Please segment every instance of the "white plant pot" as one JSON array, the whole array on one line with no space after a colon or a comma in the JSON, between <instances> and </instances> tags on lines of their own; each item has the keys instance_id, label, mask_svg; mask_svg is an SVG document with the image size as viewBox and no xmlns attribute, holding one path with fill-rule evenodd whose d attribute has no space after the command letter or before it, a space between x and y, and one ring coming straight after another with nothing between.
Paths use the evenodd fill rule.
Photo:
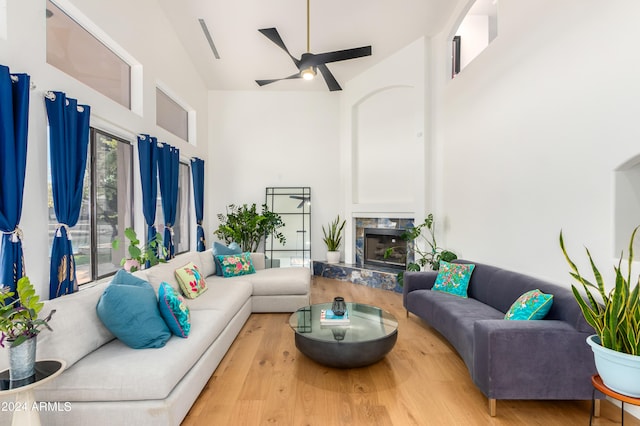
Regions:
<instances>
[{"instance_id":1,"label":"white plant pot","mask_svg":"<svg viewBox=\"0 0 640 426\"><path fill-rule=\"evenodd\" d=\"M338 263L339 263L340 259L340 251L327 251L327 263L331 264Z\"/></svg>"},{"instance_id":2,"label":"white plant pot","mask_svg":"<svg viewBox=\"0 0 640 426\"><path fill-rule=\"evenodd\" d=\"M603 383L609 388L618 393L636 398L640 398L640 356L627 354L609 349L602 346L597 335L592 335L587 338L587 342L592 349L597 370L602 379Z\"/></svg>"}]
</instances>

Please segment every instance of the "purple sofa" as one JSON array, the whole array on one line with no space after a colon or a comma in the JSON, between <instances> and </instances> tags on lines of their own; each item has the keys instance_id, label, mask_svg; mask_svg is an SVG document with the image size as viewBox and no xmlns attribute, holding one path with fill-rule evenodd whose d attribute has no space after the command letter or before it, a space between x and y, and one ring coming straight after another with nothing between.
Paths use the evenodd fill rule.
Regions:
<instances>
[{"instance_id":1,"label":"purple sofa","mask_svg":"<svg viewBox=\"0 0 640 426\"><path fill-rule=\"evenodd\" d=\"M490 415L495 416L497 399L588 400L592 398L591 376L596 373L592 351L584 340L595 331L586 323L570 289L561 287L533 277L487 265L457 259L456 263L472 263L476 265L471 277L467 299L437 291L431 291L437 275L436 271L406 272L404 276L403 304L407 311L415 314L444 336L456 350L466 365L475 384L488 398ZM521 321L504 321L504 315L516 299L525 292L536 288L554 296L553 306L543 320Z\"/></svg>"}]
</instances>

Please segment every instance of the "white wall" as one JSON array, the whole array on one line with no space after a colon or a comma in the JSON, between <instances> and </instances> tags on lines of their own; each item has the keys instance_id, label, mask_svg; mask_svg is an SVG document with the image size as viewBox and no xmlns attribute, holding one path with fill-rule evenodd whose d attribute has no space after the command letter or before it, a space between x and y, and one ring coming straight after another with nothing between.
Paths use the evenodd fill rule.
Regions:
<instances>
[{"instance_id":1,"label":"white wall","mask_svg":"<svg viewBox=\"0 0 640 426\"><path fill-rule=\"evenodd\" d=\"M340 121L341 125L342 193L347 221L345 229L344 260L349 263L355 262L355 232L354 219L358 217L393 217L412 218L422 222L431 194L426 189L427 176L430 172L427 163L428 152L425 146L425 38L420 38L347 83L341 97Z\"/></svg>"},{"instance_id":2,"label":"white wall","mask_svg":"<svg viewBox=\"0 0 640 426\"><path fill-rule=\"evenodd\" d=\"M340 199L339 160L339 94L335 92L284 92L264 90L249 91L210 91L209 96L210 113L209 117L211 144L205 188L205 214L208 218L207 240L208 246L216 239L213 234L219 223L216 214L225 212L227 204L261 204L265 202L265 187L292 187L309 186L311 190L311 215L312 259L324 259L326 249L323 244L321 226L331 221L338 213L342 214Z\"/></svg>"},{"instance_id":3,"label":"white wall","mask_svg":"<svg viewBox=\"0 0 640 426\"><path fill-rule=\"evenodd\" d=\"M469 14L464 18L455 35L459 35L461 40L460 69L464 69L476 56L484 50L489 43L489 16L485 15L473 15Z\"/></svg>"},{"instance_id":4,"label":"white wall","mask_svg":"<svg viewBox=\"0 0 640 426\"><path fill-rule=\"evenodd\" d=\"M26 272L43 298L48 298L49 266L48 258L50 253L47 235L47 123L43 93L49 90L60 90L92 107L91 125L108 131L133 142L138 133L149 133L180 148L182 157L198 156L207 159L207 98L206 89L172 30L169 22L153 0L141 0L133 3L125 0L104 1L96 0L68 0L58 2L62 6L70 4L121 46L143 66L143 80L142 95L143 111L142 117L132 112L46 63L45 0L8 0L7 38L0 40L0 63L9 66L12 72L29 73L37 88L31 91L30 103L28 152L23 211L20 227L24 230L24 245ZM187 144L155 124L155 81L162 81L198 112L197 133L198 147ZM136 227L143 233L139 177L136 173L135 189Z\"/></svg>"},{"instance_id":5,"label":"white wall","mask_svg":"<svg viewBox=\"0 0 640 426\"><path fill-rule=\"evenodd\" d=\"M583 244L589 247L602 268L609 272L613 259L613 171L640 152L640 128L636 125L640 114L640 84L637 79L640 57L632 53L640 34L636 20L640 13L640 3L620 0L603 3L596 0L523 0L499 2L499 36L453 80L440 80L441 101L436 144L441 165L439 207L446 215L448 226L446 244L464 257L521 271L569 285L568 268L558 247L558 233L563 228L569 250L585 267ZM442 52L450 33L439 37Z\"/></svg>"}]
</instances>

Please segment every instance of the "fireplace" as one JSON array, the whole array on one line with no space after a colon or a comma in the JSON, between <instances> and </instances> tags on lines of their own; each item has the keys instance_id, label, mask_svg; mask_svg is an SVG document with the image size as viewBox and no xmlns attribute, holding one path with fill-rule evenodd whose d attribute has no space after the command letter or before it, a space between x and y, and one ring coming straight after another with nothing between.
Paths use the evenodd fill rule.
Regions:
<instances>
[{"instance_id":1,"label":"fireplace","mask_svg":"<svg viewBox=\"0 0 640 426\"><path fill-rule=\"evenodd\" d=\"M407 262L407 242L400 238L405 229L379 228L364 228L364 264L372 266L381 266L405 270ZM390 254L385 258L387 252Z\"/></svg>"}]
</instances>

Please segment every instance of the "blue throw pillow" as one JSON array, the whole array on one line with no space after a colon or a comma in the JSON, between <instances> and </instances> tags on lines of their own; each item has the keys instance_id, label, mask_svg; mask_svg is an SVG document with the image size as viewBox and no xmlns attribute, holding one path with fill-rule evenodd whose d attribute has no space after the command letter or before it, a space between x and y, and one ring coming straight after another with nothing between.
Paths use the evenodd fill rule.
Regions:
<instances>
[{"instance_id":1,"label":"blue throw pillow","mask_svg":"<svg viewBox=\"0 0 640 426\"><path fill-rule=\"evenodd\" d=\"M158 295L159 299L158 304L160 312L167 325L173 334L183 338L187 337L190 331L190 312L183 298L165 281L160 284Z\"/></svg>"},{"instance_id":2,"label":"blue throw pillow","mask_svg":"<svg viewBox=\"0 0 640 426\"><path fill-rule=\"evenodd\" d=\"M98 316L108 330L129 347L136 349L147 348L156 348L163 347L172 335L160 313L156 296L151 284L120 269L112 281L106 288L100 299L96 308Z\"/></svg>"},{"instance_id":3,"label":"blue throw pillow","mask_svg":"<svg viewBox=\"0 0 640 426\"><path fill-rule=\"evenodd\" d=\"M475 267L473 264L457 264L441 261L439 271L434 285L432 290L446 292L460 297L467 298L467 291L471 275Z\"/></svg>"},{"instance_id":4,"label":"blue throw pillow","mask_svg":"<svg viewBox=\"0 0 640 426\"><path fill-rule=\"evenodd\" d=\"M551 308L553 301L553 295L542 293L538 288L527 292L520 296L511 306L505 315L504 319L509 320L539 320L544 318Z\"/></svg>"},{"instance_id":5,"label":"blue throw pillow","mask_svg":"<svg viewBox=\"0 0 640 426\"><path fill-rule=\"evenodd\" d=\"M233 242L226 246L223 244L218 242L214 242L212 249L213 256L216 268L216 276L223 276L222 270L222 266L219 261L217 257L219 254L224 256L229 255L238 255L242 253L242 251L240 247L237 243Z\"/></svg>"}]
</instances>

